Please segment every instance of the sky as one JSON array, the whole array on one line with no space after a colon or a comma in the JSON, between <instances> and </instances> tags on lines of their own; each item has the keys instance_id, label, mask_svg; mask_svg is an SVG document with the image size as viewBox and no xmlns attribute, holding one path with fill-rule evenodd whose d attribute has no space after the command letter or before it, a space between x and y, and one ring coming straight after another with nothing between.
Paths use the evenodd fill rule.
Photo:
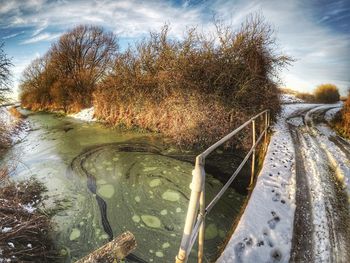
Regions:
<instances>
[{"instance_id":1,"label":"sky","mask_svg":"<svg viewBox=\"0 0 350 263\"><path fill-rule=\"evenodd\" d=\"M122 49L147 35L150 30L158 30L166 23L170 24L172 37L181 38L187 27L196 26L200 29L209 30L213 28L212 20L214 15L233 27L237 29L249 13L259 12L265 17L266 21L273 26L279 47L286 54L293 57L295 61L290 67L281 73L282 86L304 92L312 92L317 85L324 83L332 83L338 86L342 95L346 95L347 91L350 86L350 0L250 0L151 0L147 1L123 0L0 0L0 42L5 42L5 51L13 60L13 86L16 91L23 70L33 59L44 54L61 34L79 24L96 24L116 33Z\"/></svg>"}]
</instances>

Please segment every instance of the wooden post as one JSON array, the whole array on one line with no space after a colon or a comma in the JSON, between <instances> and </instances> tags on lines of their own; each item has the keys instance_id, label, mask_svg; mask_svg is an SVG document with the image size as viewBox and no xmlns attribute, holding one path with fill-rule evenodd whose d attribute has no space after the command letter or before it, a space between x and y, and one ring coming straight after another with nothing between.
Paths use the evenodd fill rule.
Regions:
<instances>
[{"instance_id":1,"label":"wooden post","mask_svg":"<svg viewBox=\"0 0 350 263\"><path fill-rule=\"evenodd\" d=\"M253 185L255 170L255 151L256 153L255 149L256 137L255 124L255 120L253 120L252 123L252 143L254 148L253 149L252 157L251 170L251 178L249 187L251 187Z\"/></svg>"},{"instance_id":2,"label":"wooden post","mask_svg":"<svg viewBox=\"0 0 350 263\"><path fill-rule=\"evenodd\" d=\"M123 259L135 249L137 245L134 235L131 232L127 231L117 237L110 242L99 248L83 258L75 262L78 263L96 263L100 262L107 263L112 263L121 261Z\"/></svg>"}]
</instances>

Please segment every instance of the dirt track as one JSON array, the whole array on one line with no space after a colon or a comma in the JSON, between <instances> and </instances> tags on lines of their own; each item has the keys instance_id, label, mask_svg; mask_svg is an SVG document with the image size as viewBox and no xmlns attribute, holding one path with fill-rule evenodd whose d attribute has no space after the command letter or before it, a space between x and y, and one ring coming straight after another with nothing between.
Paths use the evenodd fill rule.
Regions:
<instances>
[{"instance_id":1,"label":"dirt track","mask_svg":"<svg viewBox=\"0 0 350 263\"><path fill-rule=\"evenodd\" d=\"M296 208L294 222L294 230L292 244L291 262L350 262L350 212L348 198L347 194L337 176L337 163L330 159L328 151L320 138L328 137L328 140L334 143L337 151L348 157L350 153L350 144L345 140L336 135L332 135L321 133L325 128L324 114L333 106L313 110L309 109L297 112L286 121L288 121L295 148L296 168Z\"/></svg>"}]
</instances>

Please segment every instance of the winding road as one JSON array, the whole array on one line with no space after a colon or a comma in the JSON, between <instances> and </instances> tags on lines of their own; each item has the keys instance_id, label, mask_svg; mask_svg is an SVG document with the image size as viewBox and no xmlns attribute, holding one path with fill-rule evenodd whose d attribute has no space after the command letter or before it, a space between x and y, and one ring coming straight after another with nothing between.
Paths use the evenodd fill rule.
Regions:
<instances>
[{"instance_id":1,"label":"winding road","mask_svg":"<svg viewBox=\"0 0 350 263\"><path fill-rule=\"evenodd\" d=\"M290 262L350 262L350 210L347 190L344 186L345 174L348 174L350 167L350 143L337 135L329 126L325 117L326 112L338 106L332 105L325 105L321 106L311 106L305 109L297 111L287 120L292 137L295 150L296 166L296 206L294 222L294 229Z\"/></svg>"}]
</instances>

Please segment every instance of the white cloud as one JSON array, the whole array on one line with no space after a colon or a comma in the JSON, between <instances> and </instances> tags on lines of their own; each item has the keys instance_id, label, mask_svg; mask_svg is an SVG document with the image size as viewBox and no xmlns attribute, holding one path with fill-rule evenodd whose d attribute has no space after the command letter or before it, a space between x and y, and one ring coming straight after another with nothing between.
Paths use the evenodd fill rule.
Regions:
<instances>
[{"instance_id":1,"label":"white cloud","mask_svg":"<svg viewBox=\"0 0 350 263\"><path fill-rule=\"evenodd\" d=\"M32 34L33 37L37 35L47 28L48 26L48 24L46 20L44 23L43 21L43 24L36 29Z\"/></svg>"},{"instance_id":2,"label":"white cloud","mask_svg":"<svg viewBox=\"0 0 350 263\"><path fill-rule=\"evenodd\" d=\"M19 35L24 33L24 31L20 32L12 34L2 37L3 40L10 39L15 37Z\"/></svg>"},{"instance_id":3,"label":"white cloud","mask_svg":"<svg viewBox=\"0 0 350 263\"><path fill-rule=\"evenodd\" d=\"M243 1L233 2L215 1L213 5L213 9L218 11L226 17L232 16L234 18L245 16L248 12L261 11L268 22L273 24L276 30L276 35L282 49L297 60L290 68L281 74L286 86L303 91L312 91L318 84L330 82L336 84L345 95L350 83L350 36L339 32L333 31L315 21L313 11L301 0L263 0L261 1L253 1L248 4ZM342 10L337 10L338 13Z\"/></svg>"},{"instance_id":4,"label":"white cloud","mask_svg":"<svg viewBox=\"0 0 350 263\"><path fill-rule=\"evenodd\" d=\"M246 1L242 0L232 1L218 0L204 1L200 4L196 5L187 0L176 6L169 1L154 0L150 1L125 0L115 1L110 0L98 1L59 1L47 2L43 0L17 1L13 0L0 5L0 14L7 14L0 17L0 26L7 26L18 27L27 26L35 28L30 39L25 40L21 44L28 44L43 41L51 41L59 36L56 34L42 32L49 31L47 26L56 30L64 31L78 24L98 24L118 33L119 38L139 38L147 34L149 30L157 30L165 23L170 23L172 36L181 37L188 26L197 26L206 30L212 27L210 20L214 13L234 27L238 27L246 15L252 12L261 11L268 21L276 27L276 34L282 49L297 59L292 68L283 72L282 76L287 86L300 90L311 89L317 84L324 82L334 82L345 92L346 88L350 83L349 71L350 67L350 36L339 33L326 28L320 24L320 19L316 20L307 2L300 0L276 0ZM336 6L333 12L340 13L340 6ZM328 12L328 16L333 15Z\"/></svg>"},{"instance_id":5,"label":"white cloud","mask_svg":"<svg viewBox=\"0 0 350 263\"><path fill-rule=\"evenodd\" d=\"M29 44L44 41L50 41L55 39L59 37L61 34L42 33L43 34L36 35L33 37L22 42L20 43L23 44Z\"/></svg>"},{"instance_id":6,"label":"white cloud","mask_svg":"<svg viewBox=\"0 0 350 263\"><path fill-rule=\"evenodd\" d=\"M84 23L92 23L102 25L125 34L121 37L138 37L146 33L151 29L158 29L166 22L170 22L173 26L173 35L180 36L187 25L196 25L206 23L201 17L203 10L199 7L189 8L175 7L170 2L152 1L147 2L132 0L110 1L91 1L57 2L47 3L45 6L38 4L31 3L30 8L36 7L39 12L17 12L23 8L16 4L12 5L12 11L13 15L9 17L7 23L13 26L31 26L39 29L43 27L42 25L50 25L50 27L58 27L65 29Z\"/></svg>"}]
</instances>

